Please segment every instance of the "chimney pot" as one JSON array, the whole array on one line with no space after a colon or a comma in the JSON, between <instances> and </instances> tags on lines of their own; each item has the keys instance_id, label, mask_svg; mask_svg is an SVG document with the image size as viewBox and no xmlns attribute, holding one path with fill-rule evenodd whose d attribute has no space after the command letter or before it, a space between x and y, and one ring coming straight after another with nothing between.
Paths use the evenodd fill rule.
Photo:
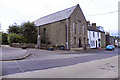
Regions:
<instances>
[{"instance_id":1,"label":"chimney pot","mask_svg":"<svg viewBox=\"0 0 120 80\"><path fill-rule=\"evenodd\" d=\"M92 23L92 27L96 28L96 23Z\"/></svg>"}]
</instances>

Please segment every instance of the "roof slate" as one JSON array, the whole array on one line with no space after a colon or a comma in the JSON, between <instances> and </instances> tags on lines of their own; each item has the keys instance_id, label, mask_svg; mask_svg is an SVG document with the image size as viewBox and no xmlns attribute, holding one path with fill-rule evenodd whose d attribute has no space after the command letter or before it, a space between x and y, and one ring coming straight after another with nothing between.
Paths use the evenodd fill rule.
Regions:
<instances>
[{"instance_id":1,"label":"roof slate","mask_svg":"<svg viewBox=\"0 0 120 80\"><path fill-rule=\"evenodd\" d=\"M55 13L42 17L37 20L34 21L34 23L36 26L40 26L51 23L55 22L66 19L67 17L68 19L74 10L75 10L76 6L72 6L74 7L71 7L61 11L59 11Z\"/></svg>"},{"instance_id":2,"label":"roof slate","mask_svg":"<svg viewBox=\"0 0 120 80\"><path fill-rule=\"evenodd\" d=\"M88 25L87 30L92 31L101 32L103 32L91 26L89 26Z\"/></svg>"}]
</instances>

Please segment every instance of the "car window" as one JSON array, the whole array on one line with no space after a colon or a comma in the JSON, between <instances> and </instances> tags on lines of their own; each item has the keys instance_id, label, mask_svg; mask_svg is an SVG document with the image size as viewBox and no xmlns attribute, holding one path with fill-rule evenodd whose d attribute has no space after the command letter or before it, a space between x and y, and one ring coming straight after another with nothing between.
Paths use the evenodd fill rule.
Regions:
<instances>
[{"instance_id":1,"label":"car window","mask_svg":"<svg viewBox=\"0 0 120 80\"><path fill-rule=\"evenodd\" d=\"M108 45L108 47L114 47L112 45Z\"/></svg>"}]
</instances>

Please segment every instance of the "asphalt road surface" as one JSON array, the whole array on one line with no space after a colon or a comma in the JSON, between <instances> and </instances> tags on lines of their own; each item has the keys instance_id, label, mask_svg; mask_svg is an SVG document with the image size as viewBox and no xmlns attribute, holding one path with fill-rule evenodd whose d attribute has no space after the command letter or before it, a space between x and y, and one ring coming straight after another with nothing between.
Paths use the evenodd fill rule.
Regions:
<instances>
[{"instance_id":1,"label":"asphalt road surface","mask_svg":"<svg viewBox=\"0 0 120 80\"><path fill-rule=\"evenodd\" d=\"M76 57L69 58L59 59L43 60L32 60L18 61L2 62L2 74L3 76L6 75L18 73L21 73L29 71L41 70L46 69L58 67L68 66L71 65L75 65L75 64L87 62L97 60L111 57L119 55L118 54L118 50L114 50L116 51L108 51L100 52L100 54L91 55L79 57L80 56Z\"/></svg>"}]
</instances>

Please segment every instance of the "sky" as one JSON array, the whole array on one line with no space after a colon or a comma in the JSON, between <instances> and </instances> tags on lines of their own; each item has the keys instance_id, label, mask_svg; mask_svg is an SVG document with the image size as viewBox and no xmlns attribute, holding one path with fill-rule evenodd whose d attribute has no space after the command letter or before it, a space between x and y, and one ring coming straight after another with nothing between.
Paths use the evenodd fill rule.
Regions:
<instances>
[{"instance_id":1,"label":"sky","mask_svg":"<svg viewBox=\"0 0 120 80\"><path fill-rule=\"evenodd\" d=\"M31 22L38 19L39 18L56 12L76 5L79 4L86 18L86 20L91 22L92 23L96 23L97 26L103 26L105 31L111 33L111 35L116 35L118 32L118 12L113 12L118 10L118 3L120 0L0 0L0 22L2 31L6 32L9 26L15 23L17 23L19 25L24 22L30 21ZM110 12L112 13L109 13ZM107 14L104 14L105 13ZM98 14L100 15L97 15Z\"/></svg>"}]
</instances>

